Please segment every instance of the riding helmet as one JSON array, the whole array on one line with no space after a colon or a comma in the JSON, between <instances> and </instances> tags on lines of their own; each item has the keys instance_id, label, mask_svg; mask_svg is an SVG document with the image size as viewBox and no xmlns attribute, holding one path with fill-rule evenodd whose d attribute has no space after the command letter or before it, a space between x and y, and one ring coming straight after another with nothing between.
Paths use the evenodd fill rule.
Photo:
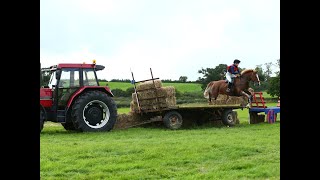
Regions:
<instances>
[{"instance_id":1,"label":"riding helmet","mask_svg":"<svg viewBox=\"0 0 320 180\"><path fill-rule=\"evenodd\" d=\"M233 63L238 63L238 65L241 61L237 59L235 59Z\"/></svg>"}]
</instances>

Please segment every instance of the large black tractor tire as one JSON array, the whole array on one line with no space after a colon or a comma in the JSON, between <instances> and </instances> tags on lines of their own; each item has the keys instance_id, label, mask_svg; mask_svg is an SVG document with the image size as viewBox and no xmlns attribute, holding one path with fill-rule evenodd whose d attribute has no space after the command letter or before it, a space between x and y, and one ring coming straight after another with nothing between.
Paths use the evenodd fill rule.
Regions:
<instances>
[{"instance_id":1,"label":"large black tractor tire","mask_svg":"<svg viewBox=\"0 0 320 180\"><path fill-rule=\"evenodd\" d=\"M231 109L225 109L222 114L222 123L227 126L235 126L233 125L237 124L237 120L236 116L237 116L235 112Z\"/></svg>"},{"instance_id":2,"label":"large black tractor tire","mask_svg":"<svg viewBox=\"0 0 320 180\"><path fill-rule=\"evenodd\" d=\"M65 123L61 123L61 124L64 128L64 129L68 131L72 131L76 130L75 126L74 126L73 122L67 122Z\"/></svg>"},{"instance_id":3,"label":"large black tractor tire","mask_svg":"<svg viewBox=\"0 0 320 180\"><path fill-rule=\"evenodd\" d=\"M179 129L182 125L183 119L182 121L182 116L176 111L171 111L167 112L163 118L163 121L166 127L173 130Z\"/></svg>"},{"instance_id":4,"label":"large black tractor tire","mask_svg":"<svg viewBox=\"0 0 320 180\"><path fill-rule=\"evenodd\" d=\"M44 110L40 107L40 134L42 130L43 130L45 118L45 114Z\"/></svg>"},{"instance_id":5,"label":"large black tractor tire","mask_svg":"<svg viewBox=\"0 0 320 180\"><path fill-rule=\"evenodd\" d=\"M105 93L100 91L88 91L83 94L76 99L72 107L71 115L74 126L77 130L84 132L89 132L110 131L114 127L117 117L117 108L115 103L113 99Z\"/></svg>"}]
</instances>

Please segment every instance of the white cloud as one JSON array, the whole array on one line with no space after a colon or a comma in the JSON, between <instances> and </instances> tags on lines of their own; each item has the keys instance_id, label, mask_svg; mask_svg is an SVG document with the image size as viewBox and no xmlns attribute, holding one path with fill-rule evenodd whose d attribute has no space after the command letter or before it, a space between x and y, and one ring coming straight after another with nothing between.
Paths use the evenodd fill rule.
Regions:
<instances>
[{"instance_id":1,"label":"white cloud","mask_svg":"<svg viewBox=\"0 0 320 180\"><path fill-rule=\"evenodd\" d=\"M109 14L114 12L118 10L119 6L118 5L120 4L116 4L116 1L112 0L89 0L91 1L85 0L73 0L72 3L74 7L74 8L78 8L80 12L83 12L89 15L96 15Z\"/></svg>"},{"instance_id":2,"label":"white cloud","mask_svg":"<svg viewBox=\"0 0 320 180\"><path fill-rule=\"evenodd\" d=\"M280 26L277 20L280 16L278 1L251 1L247 0L241 1L173 1L113 0L91 0L47 1L41 0L41 40L40 59L43 65L50 65L62 62L78 63L86 62L90 63L95 58L98 64L106 65L106 69L100 73L107 79L131 79L130 67L138 80L151 78L149 68L153 69L154 75L164 79L177 79L182 75L188 76L190 80L195 80L201 75L196 72L202 67L214 67L219 64L231 64L234 58L242 59L241 67L250 68L279 58L280 54Z\"/></svg>"}]
</instances>

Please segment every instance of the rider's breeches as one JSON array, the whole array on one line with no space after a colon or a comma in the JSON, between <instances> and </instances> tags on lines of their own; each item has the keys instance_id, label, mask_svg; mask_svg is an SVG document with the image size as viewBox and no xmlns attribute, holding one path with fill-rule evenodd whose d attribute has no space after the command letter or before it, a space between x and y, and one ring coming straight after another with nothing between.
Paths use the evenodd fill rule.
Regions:
<instances>
[{"instance_id":1,"label":"rider's breeches","mask_svg":"<svg viewBox=\"0 0 320 180\"><path fill-rule=\"evenodd\" d=\"M234 80L234 76L235 77L237 76L228 72L226 74L226 80L227 78L228 82L233 83Z\"/></svg>"}]
</instances>

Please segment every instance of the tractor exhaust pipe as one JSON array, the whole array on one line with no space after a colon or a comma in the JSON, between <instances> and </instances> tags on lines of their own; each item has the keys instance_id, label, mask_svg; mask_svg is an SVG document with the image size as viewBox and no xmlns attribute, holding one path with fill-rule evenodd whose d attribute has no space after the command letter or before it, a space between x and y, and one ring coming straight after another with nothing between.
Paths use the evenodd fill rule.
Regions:
<instances>
[{"instance_id":1,"label":"tractor exhaust pipe","mask_svg":"<svg viewBox=\"0 0 320 180\"><path fill-rule=\"evenodd\" d=\"M42 79L41 66L41 61L40 63L40 87L41 89Z\"/></svg>"}]
</instances>

